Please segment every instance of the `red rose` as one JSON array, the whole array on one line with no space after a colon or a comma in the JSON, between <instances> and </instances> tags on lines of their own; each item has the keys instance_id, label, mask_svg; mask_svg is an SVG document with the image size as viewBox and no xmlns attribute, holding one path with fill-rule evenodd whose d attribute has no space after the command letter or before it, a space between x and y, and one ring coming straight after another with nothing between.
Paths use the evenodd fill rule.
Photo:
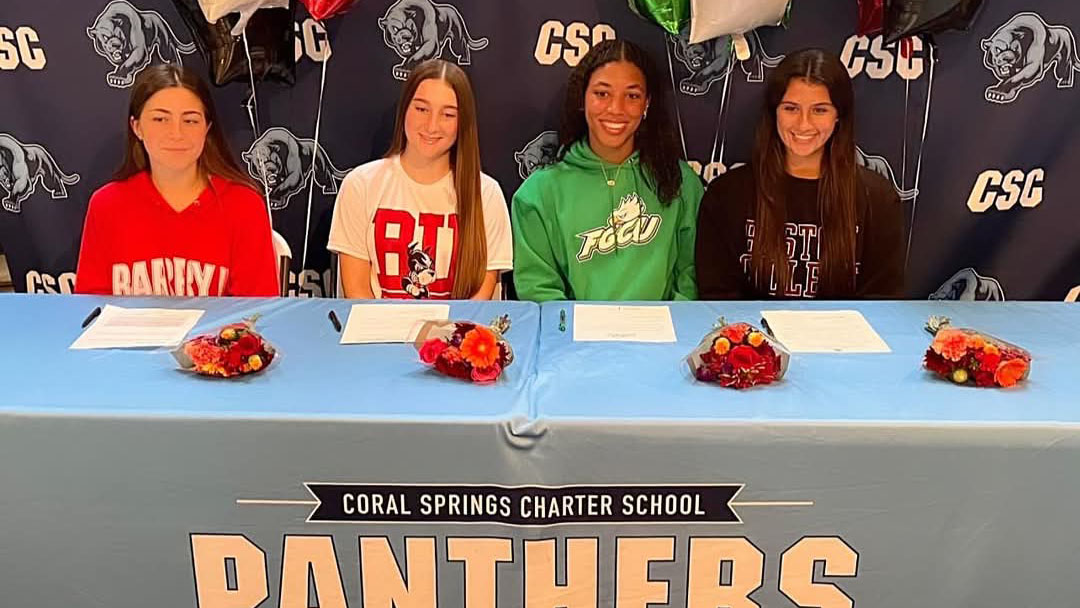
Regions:
<instances>
[{"instance_id":1,"label":"red rose","mask_svg":"<svg viewBox=\"0 0 1080 608\"><path fill-rule=\"evenodd\" d=\"M421 361L426 364L432 365L441 353L448 348L448 344L440 338L432 338L423 343L419 353Z\"/></svg>"},{"instance_id":2,"label":"red rose","mask_svg":"<svg viewBox=\"0 0 1080 608\"><path fill-rule=\"evenodd\" d=\"M760 363L762 358L752 347L744 345L739 345L732 349L728 355L728 359L736 370L746 370L752 368Z\"/></svg>"},{"instance_id":3,"label":"red rose","mask_svg":"<svg viewBox=\"0 0 1080 608\"><path fill-rule=\"evenodd\" d=\"M224 366L230 374L241 372L242 367L247 361L249 355L243 352L235 346L229 349L228 349L225 355Z\"/></svg>"},{"instance_id":4,"label":"red rose","mask_svg":"<svg viewBox=\"0 0 1080 608\"><path fill-rule=\"evenodd\" d=\"M494 382L498 377L502 370L498 363L495 363L490 366L485 368L474 367L471 371L471 379L477 383L487 383Z\"/></svg>"},{"instance_id":5,"label":"red rose","mask_svg":"<svg viewBox=\"0 0 1080 608\"><path fill-rule=\"evenodd\" d=\"M979 363L979 369L988 371L992 377L993 373L997 368L1001 360L1001 355L997 353L988 353L985 351L978 351L975 356ZM991 386L993 383L991 380Z\"/></svg>"},{"instance_id":6,"label":"red rose","mask_svg":"<svg viewBox=\"0 0 1080 608\"><path fill-rule=\"evenodd\" d=\"M235 342L231 347L231 350L239 350L245 357L259 353L262 348L261 339L256 335L249 332L244 332Z\"/></svg>"},{"instance_id":7,"label":"red rose","mask_svg":"<svg viewBox=\"0 0 1080 608\"><path fill-rule=\"evenodd\" d=\"M932 349L928 349L924 357L924 366L929 370L943 377L947 377L952 371L952 365L943 357Z\"/></svg>"},{"instance_id":8,"label":"red rose","mask_svg":"<svg viewBox=\"0 0 1080 608\"><path fill-rule=\"evenodd\" d=\"M974 374L974 378L976 386L981 387L991 387L995 386L994 374L994 370L986 371L980 370Z\"/></svg>"},{"instance_id":9,"label":"red rose","mask_svg":"<svg viewBox=\"0 0 1080 608\"><path fill-rule=\"evenodd\" d=\"M457 348L446 348L435 361L435 369L446 375L463 379L469 379L470 375L469 367L462 357Z\"/></svg>"}]
</instances>

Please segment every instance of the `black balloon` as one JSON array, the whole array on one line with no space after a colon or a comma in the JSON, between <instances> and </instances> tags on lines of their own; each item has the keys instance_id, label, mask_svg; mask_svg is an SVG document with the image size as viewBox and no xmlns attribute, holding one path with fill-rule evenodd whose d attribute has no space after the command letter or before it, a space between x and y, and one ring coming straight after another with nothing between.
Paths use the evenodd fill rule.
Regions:
<instances>
[{"instance_id":1,"label":"black balloon","mask_svg":"<svg viewBox=\"0 0 1080 608\"><path fill-rule=\"evenodd\" d=\"M906 37L923 34L933 34L949 30L967 30L981 7L983 0L887 0L884 27L887 44Z\"/></svg>"},{"instance_id":2,"label":"black balloon","mask_svg":"<svg viewBox=\"0 0 1080 608\"><path fill-rule=\"evenodd\" d=\"M197 0L174 0L175 5L191 32L208 68L210 81L218 87L233 81L249 82L251 78L243 38L231 36L231 30L239 19L239 14L230 14L213 23L207 22ZM256 11L247 24L246 31L255 81L272 80L292 86L295 82L294 15L297 0L291 0L289 8L263 8Z\"/></svg>"}]
</instances>

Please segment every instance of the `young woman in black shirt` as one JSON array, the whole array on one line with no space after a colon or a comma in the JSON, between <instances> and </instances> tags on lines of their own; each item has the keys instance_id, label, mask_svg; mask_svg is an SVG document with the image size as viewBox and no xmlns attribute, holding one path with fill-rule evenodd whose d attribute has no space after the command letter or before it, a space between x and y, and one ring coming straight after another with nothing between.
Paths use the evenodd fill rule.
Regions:
<instances>
[{"instance_id":1,"label":"young woman in black shirt","mask_svg":"<svg viewBox=\"0 0 1080 608\"><path fill-rule=\"evenodd\" d=\"M696 247L696 270L700 299L846 298L897 298L903 294L904 254L904 220L899 196L889 180L855 163L853 87L846 70L836 56L816 48L792 53L769 75L764 109L758 123L752 162L717 177L709 186L699 211Z\"/></svg>"}]
</instances>

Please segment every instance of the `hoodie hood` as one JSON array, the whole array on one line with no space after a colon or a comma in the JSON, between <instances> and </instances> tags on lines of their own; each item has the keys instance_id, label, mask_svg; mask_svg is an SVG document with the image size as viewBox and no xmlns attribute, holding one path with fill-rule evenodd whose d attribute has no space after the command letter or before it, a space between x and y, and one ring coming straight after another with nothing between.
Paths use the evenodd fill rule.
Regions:
<instances>
[{"instance_id":1,"label":"hoodie hood","mask_svg":"<svg viewBox=\"0 0 1080 608\"><path fill-rule=\"evenodd\" d=\"M587 143L587 138L582 138L571 145L563 160L574 168L602 173L602 168L609 170L613 168L617 169L619 165L605 161L596 154ZM639 169L639 153L636 149L624 163L628 168Z\"/></svg>"}]
</instances>

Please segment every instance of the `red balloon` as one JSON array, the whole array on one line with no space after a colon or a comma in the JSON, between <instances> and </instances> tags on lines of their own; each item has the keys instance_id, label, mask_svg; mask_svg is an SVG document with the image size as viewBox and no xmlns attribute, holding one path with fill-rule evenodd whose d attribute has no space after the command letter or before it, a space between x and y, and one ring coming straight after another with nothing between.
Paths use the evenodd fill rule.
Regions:
<instances>
[{"instance_id":1,"label":"red balloon","mask_svg":"<svg viewBox=\"0 0 1080 608\"><path fill-rule=\"evenodd\" d=\"M856 33L861 36L872 36L878 34L883 30L884 18L884 0L858 0L858 20Z\"/></svg>"},{"instance_id":2,"label":"red balloon","mask_svg":"<svg viewBox=\"0 0 1080 608\"><path fill-rule=\"evenodd\" d=\"M345 12L354 4L355 0L302 0L310 15L315 19L321 21Z\"/></svg>"}]
</instances>

